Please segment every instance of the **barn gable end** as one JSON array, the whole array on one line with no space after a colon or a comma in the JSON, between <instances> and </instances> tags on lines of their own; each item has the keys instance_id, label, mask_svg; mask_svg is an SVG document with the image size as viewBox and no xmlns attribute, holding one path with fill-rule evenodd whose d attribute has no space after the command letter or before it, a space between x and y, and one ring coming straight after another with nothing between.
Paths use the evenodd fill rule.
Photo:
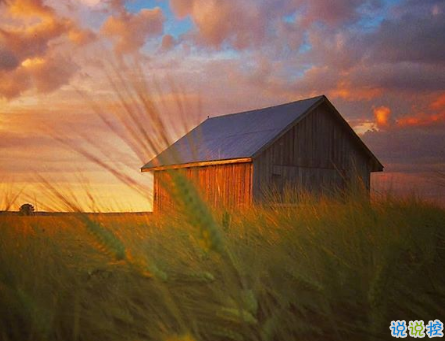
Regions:
<instances>
[{"instance_id":1,"label":"barn gable end","mask_svg":"<svg viewBox=\"0 0 445 341\"><path fill-rule=\"evenodd\" d=\"M370 172L383 170L381 164L369 155L369 151L363 143L357 143L357 137L350 127L328 102L319 105L302 117L267 146L261 150L254 157L253 194L255 201L261 201L265 194L272 189L279 189L283 190L286 185L314 192L327 192L331 190L344 188L349 180L360 179L366 187L370 189Z\"/></svg>"}]
</instances>

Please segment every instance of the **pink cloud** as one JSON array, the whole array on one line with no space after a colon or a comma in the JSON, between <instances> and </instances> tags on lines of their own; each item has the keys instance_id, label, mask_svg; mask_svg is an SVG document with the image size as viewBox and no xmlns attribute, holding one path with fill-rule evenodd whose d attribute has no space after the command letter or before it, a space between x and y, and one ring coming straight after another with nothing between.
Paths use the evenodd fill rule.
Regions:
<instances>
[{"instance_id":1,"label":"pink cloud","mask_svg":"<svg viewBox=\"0 0 445 341\"><path fill-rule=\"evenodd\" d=\"M159 7L154 9L144 9L136 14L132 14L127 12L122 12L118 15L109 17L103 25L101 31L103 35L112 39L115 43L114 47L116 52L119 54L124 54L138 51L145 43L148 38L156 36L162 33L163 29L163 24L165 19L161 9Z\"/></svg>"},{"instance_id":2,"label":"pink cloud","mask_svg":"<svg viewBox=\"0 0 445 341\"><path fill-rule=\"evenodd\" d=\"M169 34L167 34L162 37L161 45L161 49L164 51L167 51L173 48L175 44L175 40L173 36Z\"/></svg>"},{"instance_id":3,"label":"pink cloud","mask_svg":"<svg viewBox=\"0 0 445 341\"><path fill-rule=\"evenodd\" d=\"M301 1L295 1L299 5L304 8L304 14L301 19L303 24L306 26L315 22L323 22L332 27L337 28L346 22L358 19L360 15L357 10L361 7L369 8L370 10L378 8L382 2L378 0L323 0Z\"/></svg>"},{"instance_id":4,"label":"pink cloud","mask_svg":"<svg viewBox=\"0 0 445 341\"><path fill-rule=\"evenodd\" d=\"M240 49L259 44L265 35L267 22L264 17L265 13L262 11L262 7L255 2L250 0L241 2L232 0L171 0L170 4L174 13L176 14L179 19L189 15L197 27L198 32L196 39L203 44L215 47L219 47L226 41L230 42L235 48Z\"/></svg>"},{"instance_id":5,"label":"pink cloud","mask_svg":"<svg viewBox=\"0 0 445 341\"><path fill-rule=\"evenodd\" d=\"M4 57L0 63L0 74L4 80L0 85L0 96L9 99L15 98L27 90L34 89L39 93L46 93L51 92L68 83L78 69L77 65L70 58L61 57L62 53L79 46L85 45L93 41L95 37L91 31L80 27L72 20L60 16L50 7L46 5L40 0L16 0L7 2L0 13L0 18L8 18L7 14L15 19L0 29L0 56Z\"/></svg>"},{"instance_id":6,"label":"pink cloud","mask_svg":"<svg viewBox=\"0 0 445 341\"><path fill-rule=\"evenodd\" d=\"M182 19L189 15L196 27L194 37L200 44L220 48L225 42L237 49L245 49L249 47L260 48L260 44L266 41L266 37L280 40L290 38L294 30L302 30L306 29L316 22L323 22L336 29L343 24L360 18L359 8L367 8L371 11L379 7L380 0L331 0L327 1L319 0L308 1L294 0L271 2L263 0L256 1L252 0L239 1L233 0L170 0L170 5L177 18ZM295 22L284 21L283 17L295 15L297 13ZM283 33L283 27L287 37L280 36L276 33ZM294 29L287 30L288 26ZM298 39L298 45L302 42Z\"/></svg>"}]
</instances>

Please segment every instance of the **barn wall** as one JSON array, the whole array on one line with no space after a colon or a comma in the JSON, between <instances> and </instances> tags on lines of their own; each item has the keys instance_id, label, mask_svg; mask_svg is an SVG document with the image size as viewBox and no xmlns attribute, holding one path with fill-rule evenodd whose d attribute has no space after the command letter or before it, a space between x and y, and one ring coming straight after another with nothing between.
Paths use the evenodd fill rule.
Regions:
<instances>
[{"instance_id":1,"label":"barn wall","mask_svg":"<svg viewBox=\"0 0 445 341\"><path fill-rule=\"evenodd\" d=\"M237 208L250 205L252 201L252 163L242 163L219 165L183 168L177 169L172 171L182 173L196 185L201 193L203 198L213 207L218 207ZM170 176L167 171L154 171L154 212L163 212L168 211L175 206L169 192L164 184L170 182Z\"/></svg>"},{"instance_id":2,"label":"barn wall","mask_svg":"<svg viewBox=\"0 0 445 341\"><path fill-rule=\"evenodd\" d=\"M253 192L255 200L260 201L264 198L264 194L271 188L282 190L286 186L316 192L328 192L338 188L344 188L351 179L355 179L359 176L368 189L370 185L370 164L369 157L358 145L347 130L333 114L328 106L321 105L312 112L258 156L254 162L254 175Z\"/></svg>"}]
</instances>

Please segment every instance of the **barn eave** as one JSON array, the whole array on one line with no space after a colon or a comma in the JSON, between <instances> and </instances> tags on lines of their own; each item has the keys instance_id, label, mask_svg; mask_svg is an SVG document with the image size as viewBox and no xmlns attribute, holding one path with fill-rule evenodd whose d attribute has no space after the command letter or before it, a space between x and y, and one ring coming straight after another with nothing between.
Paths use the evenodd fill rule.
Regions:
<instances>
[{"instance_id":1,"label":"barn eave","mask_svg":"<svg viewBox=\"0 0 445 341\"><path fill-rule=\"evenodd\" d=\"M252 158L248 157L243 158L229 159L221 160L205 161L199 162L195 162L179 164L161 166L149 167L142 167L140 172L149 172L167 170L196 167L212 166L219 165L231 164L246 163L252 162Z\"/></svg>"}]
</instances>

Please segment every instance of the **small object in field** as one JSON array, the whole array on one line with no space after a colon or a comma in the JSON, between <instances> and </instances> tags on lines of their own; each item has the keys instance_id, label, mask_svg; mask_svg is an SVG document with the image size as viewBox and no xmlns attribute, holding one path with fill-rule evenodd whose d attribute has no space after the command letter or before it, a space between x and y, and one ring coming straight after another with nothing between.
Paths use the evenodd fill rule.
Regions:
<instances>
[{"instance_id":1,"label":"small object in field","mask_svg":"<svg viewBox=\"0 0 445 341\"><path fill-rule=\"evenodd\" d=\"M21 206L19 210L20 214L20 215L25 216L29 216L34 215L35 210L33 205L26 203Z\"/></svg>"}]
</instances>

